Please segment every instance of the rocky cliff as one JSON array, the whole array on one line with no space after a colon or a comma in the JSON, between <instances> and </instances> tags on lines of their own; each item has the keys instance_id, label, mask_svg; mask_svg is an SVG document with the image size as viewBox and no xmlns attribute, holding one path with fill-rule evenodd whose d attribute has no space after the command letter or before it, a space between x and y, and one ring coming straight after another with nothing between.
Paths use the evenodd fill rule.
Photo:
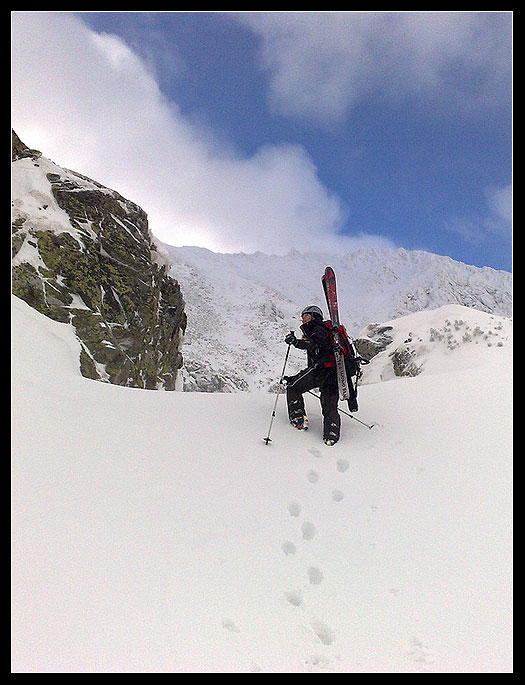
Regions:
<instances>
[{"instance_id":1,"label":"rocky cliff","mask_svg":"<svg viewBox=\"0 0 525 685\"><path fill-rule=\"evenodd\" d=\"M177 280L169 275L170 260L150 233L146 214L142 209L112 190L82 175L63 168L42 156L39 151L29 149L13 131L12 212L12 289L13 293L50 318L73 325L81 344L80 371L88 378L136 388L175 390L178 369L182 366L181 343L186 325L184 302Z\"/></svg>"}]
</instances>

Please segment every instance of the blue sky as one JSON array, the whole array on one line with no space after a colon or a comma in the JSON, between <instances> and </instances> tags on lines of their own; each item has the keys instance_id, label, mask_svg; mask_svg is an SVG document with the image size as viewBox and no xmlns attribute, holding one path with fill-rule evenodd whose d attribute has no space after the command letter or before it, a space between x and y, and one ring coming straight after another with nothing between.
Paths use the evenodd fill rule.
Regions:
<instances>
[{"instance_id":1,"label":"blue sky","mask_svg":"<svg viewBox=\"0 0 525 685\"><path fill-rule=\"evenodd\" d=\"M163 241L174 245L197 244L218 251L352 250L362 246L385 246L427 250L480 266L511 270L512 95L511 88L512 13L508 12L148 12L13 12L13 127L29 146L38 148L55 161L91 176L140 204L149 213L151 230Z\"/></svg>"}]
</instances>

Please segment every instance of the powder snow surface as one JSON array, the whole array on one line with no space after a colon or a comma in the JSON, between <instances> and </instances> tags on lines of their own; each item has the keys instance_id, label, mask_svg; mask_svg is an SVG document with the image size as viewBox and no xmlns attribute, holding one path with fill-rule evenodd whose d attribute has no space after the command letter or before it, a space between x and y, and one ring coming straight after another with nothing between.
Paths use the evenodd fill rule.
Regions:
<instances>
[{"instance_id":1,"label":"powder snow surface","mask_svg":"<svg viewBox=\"0 0 525 685\"><path fill-rule=\"evenodd\" d=\"M343 416L342 441L330 449L321 442L319 401L307 395L310 431L295 432L286 421L284 397L279 399L270 445L264 445L275 396L264 392L223 394L161 392L122 388L82 378L78 370L79 345L70 326L51 321L13 297L12 622L12 671L18 673L195 673L200 672L511 673L511 613L511 347L470 345L444 364L414 378L398 378L361 387L359 419L377 425L370 430Z\"/></svg>"}]
</instances>

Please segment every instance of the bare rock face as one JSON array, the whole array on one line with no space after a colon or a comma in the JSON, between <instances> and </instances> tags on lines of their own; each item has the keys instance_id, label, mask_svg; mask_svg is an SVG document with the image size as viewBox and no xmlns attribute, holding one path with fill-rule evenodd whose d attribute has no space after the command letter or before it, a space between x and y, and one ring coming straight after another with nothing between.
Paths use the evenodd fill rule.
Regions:
<instances>
[{"instance_id":1,"label":"bare rock face","mask_svg":"<svg viewBox=\"0 0 525 685\"><path fill-rule=\"evenodd\" d=\"M175 388L178 369L182 366L181 343L186 325L185 308L178 281L169 275L170 261L150 233L146 214L140 207L91 179L58 166L35 150L28 149L13 131L13 159L12 292L49 318L73 325L81 344L80 369L85 377L130 387L171 390Z\"/></svg>"},{"instance_id":2,"label":"bare rock face","mask_svg":"<svg viewBox=\"0 0 525 685\"><path fill-rule=\"evenodd\" d=\"M389 332L393 330L392 326L377 324L370 324L366 329L363 336L355 339L355 345L359 355L364 359L369 361L376 355L383 351L389 346L393 339Z\"/></svg>"}]
</instances>

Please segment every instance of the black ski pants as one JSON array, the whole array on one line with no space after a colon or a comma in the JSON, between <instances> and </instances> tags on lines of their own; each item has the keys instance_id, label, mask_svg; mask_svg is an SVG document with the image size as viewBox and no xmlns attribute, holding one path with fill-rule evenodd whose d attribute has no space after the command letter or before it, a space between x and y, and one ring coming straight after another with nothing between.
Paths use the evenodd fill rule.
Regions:
<instances>
[{"instance_id":1,"label":"black ski pants","mask_svg":"<svg viewBox=\"0 0 525 685\"><path fill-rule=\"evenodd\" d=\"M323 417L323 439L331 439L337 441L340 436L340 426L341 420L338 410L338 403L339 397L337 379L335 368L310 367L293 376L288 378L286 394L287 394L288 414L291 421L306 414L303 393L319 387L321 405Z\"/></svg>"}]
</instances>

